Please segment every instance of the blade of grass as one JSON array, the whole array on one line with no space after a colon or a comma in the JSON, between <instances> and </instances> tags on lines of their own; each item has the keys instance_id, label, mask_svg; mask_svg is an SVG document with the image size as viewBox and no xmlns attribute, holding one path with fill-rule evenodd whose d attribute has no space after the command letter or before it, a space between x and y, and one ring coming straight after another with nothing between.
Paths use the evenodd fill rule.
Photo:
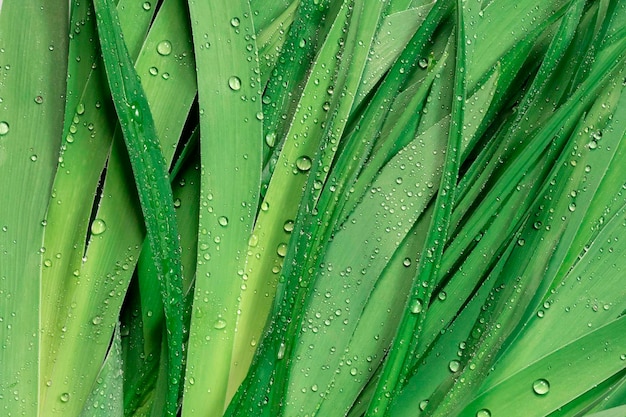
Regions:
<instances>
[{"instance_id":1,"label":"blade of grass","mask_svg":"<svg viewBox=\"0 0 626 417\"><path fill-rule=\"evenodd\" d=\"M446 241L455 194L455 189L459 172L461 147L463 135L464 104L466 99L465 60L465 48L466 40L463 19L463 4L457 1L456 52L456 66L450 131L442 177L431 223L420 259L420 266L413 283L408 302L388 357L385 362L377 388L367 412L367 416L388 415L389 399L388 393L395 394L405 382L405 376L412 363L417 347L418 336L432 291L432 283L440 265L443 249L442 242Z\"/></svg>"},{"instance_id":2,"label":"blade of grass","mask_svg":"<svg viewBox=\"0 0 626 417\"><path fill-rule=\"evenodd\" d=\"M260 84L254 25L248 0L229 2L189 1L197 66L200 119L201 184L197 273L186 370L183 416L208 415L221 415L229 400L227 391L238 311L238 300L243 290L246 252L259 202L263 134ZM241 314L256 314L252 310Z\"/></svg>"},{"instance_id":3,"label":"blade of grass","mask_svg":"<svg viewBox=\"0 0 626 417\"><path fill-rule=\"evenodd\" d=\"M9 416L27 415L37 416L41 401L40 384L40 357L43 346L40 340L40 325L44 296L41 291L43 229L42 225L58 159L58 150L63 127L63 114L68 45L67 36L69 4L66 0L21 2L5 0L0 10L0 175L3 180L0 191L6 204L0 205L0 291L2 297L0 304L0 341L4 356L0 363L0 382L1 414ZM54 68L56 71L41 71L42 68Z\"/></svg>"},{"instance_id":4,"label":"blade of grass","mask_svg":"<svg viewBox=\"0 0 626 417\"><path fill-rule=\"evenodd\" d=\"M182 299L182 273L180 259L180 246L171 188L149 106L123 39L117 11L109 0L94 0L98 30L108 80L133 170L144 217L147 235L154 256L153 260L161 287L167 328L167 370L169 387L165 410L167 416L176 416L178 408L178 390L182 375L182 335L183 323L181 307Z\"/></svg>"}]
</instances>

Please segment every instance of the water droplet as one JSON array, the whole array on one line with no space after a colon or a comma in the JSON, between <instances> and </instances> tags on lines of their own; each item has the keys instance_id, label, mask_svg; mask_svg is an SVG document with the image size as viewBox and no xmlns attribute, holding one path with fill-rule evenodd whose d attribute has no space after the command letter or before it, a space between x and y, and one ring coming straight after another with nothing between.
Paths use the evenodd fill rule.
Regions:
<instances>
[{"instance_id":1,"label":"water droplet","mask_svg":"<svg viewBox=\"0 0 626 417\"><path fill-rule=\"evenodd\" d=\"M455 373L459 371L460 367L460 362L457 360L452 360L451 362L450 360L448 367L451 372Z\"/></svg>"},{"instance_id":2,"label":"water droplet","mask_svg":"<svg viewBox=\"0 0 626 417\"><path fill-rule=\"evenodd\" d=\"M9 125L7 122L3 121L1 121L0 124L0 136L4 136L4 135L8 134L9 130Z\"/></svg>"},{"instance_id":3,"label":"water droplet","mask_svg":"<svg viewBox=\"0 0 626 417\"><path fill-rule=\"evenodd\" d=\"M226 227L228 224L228 218L224 216L222 216L218 218L218 222L221 226Z\"/></svg>"},{"instance_id":4,"label":"water droplet","mask_svg":"<svg viewBox=\"0 0 626 417\"><path fill-rule=\"evenodd\" d=\"M230 21L231 26L234 27L239 27L240 23L240 19L236 17L233 17Z\"/></svg>"},{"instance_id":5,"label":"water droplet","mask_svg":"<svg viewBox=\"0 0 626 417\"><path fill-rule=\"evenodd\" d=\"M151 10L151 6L152 7L150 2L144 2L142 6L142 8L146 11L147 11Z\"/></svg>"},{"instance_id":6,"label":"water droplet","mask_svg":"<svg viewBox=\"0 0 626 417\"><path fill-rule=\"evenodd\" d=\"M311 169L312 165L312 163L311 159L307 156L300 156L296 161L296 165L297 169L301 172L307 172Z\"/></svg>"},{"instance_id":7,"label":"water droplet","mask_svg":"<svg viewBox=\"0 0 626 417\"><path fill-rule=\"evenodd\" d=\"M422 69L426 69L428 66L428 59L424 58L420 58L418 62L418 66Z\"/></svg>"},{"instance_id":8,"label":"water droplet","mask_svg":"<svg viewBox=\"0 0 626 417\"><path fill-rule=\"evenodd\" d=\"M158 75L158 68L153 66L154 67L150 67L149 70L150 75L154 76Z\"/></svg>"},{"instance_id":9,"label":"water droplet","mask_svg":"<svg viewBox=\"0 0 626 417\"><path fill-rule=\"evenodd\" d=\"M103 320L101 316L95 316L92 320L92 324L97 325L99 325L102 321Z\"/></svg>"},{"instance_id":10,"label":"water droplet","mask_svg":"<svg viewBox=\"0 0 626 417\"><path fill-rule=\"evenodd\" d=\"M277 248L277 252L278 256L283 257L285 257L287 252L287 245L284 243L280 243Z\"/></svg>"},{"instance_id":11,"label":"water droplet","mask_svg":"<svg viewBox=\"0 0 626 417\"><path fill-rule=\"evenodd\" d=\"M411 313L415 314L419 314L422 311L423 307L422 301L420 299L416 299L411 301L410 309Z\"/></svg>"},{"instance_id":12,"label":"water droplet","mask_svg":"<svg viewBox=\"0 0 626 417\"><path fill-rule=\"evenodd\" d=\"M157 51L160 55L165 56L167 56L171 54L172 50L172 46L171 42L167 40L164 40L157 44Z\"/></svg>"},{"instance_id":13,"label":"water droplet","mask_svg":"<svg viewBox=\"0 0 626 417\"><path fill-rule=\"evenodd\" d=\"M36 104L42 104L44 100L42 96L40 95L39 95L35 97L34 100Z\"/></svg>"},{"instance_id":14,"label":"water droplet","mask_svg":"<svg viewBox=\"0 0 626 417\"><path fill-rule=\"evenodd\" d=\"M79 103L76 108L76 114L81 115L83 115L85 111L85 107L83 103Z\"/></svg>"},{"instance_id":15,"label":"water droplet","mask_svg":"<svg viewBox=\"0 0 626 417\"><path fill-rule=\"evenodd\" d=\"M403 266L408 267L411 265L411 259L407 257L403 261Z\"/></svg>"},{"instance_id":16,"label":"water droplet","mask_svg":"<svg viewBox=\"0 0 626 417\"><path fill-rule=\"evenodd\" d=\"M220 318L214 323L214 328L218 330L224 329L227 325L226 321Z\"/></svg>"},{"instance_id":17,"label":"water droplet","mask_svg":"<svg viewBox=\"0 0 626 417\"><path fill-rule=\"evenodd\" d=\"M539 318L543 318L545 314L546 313L542 310L539 310L537 313L537 317Z\"/></svg>"},{"instance_id":18,"label":"water droplet","mask_svg":"<svg viewBox=\"0 0 626 417\"><path fill-rule=\"evenodd\" d=\"M446 292L442 291L438 294L438 299L441 301L445 301L447 297L447 296Z\"/></svg>"},{"instance_id":19,"label":"water droplet","mask_svg":"<svg viewBox=\"0 0 626 417\"><path fill-rule=\"evenodd\" d=\"M429 402L428 400L421 400L419 404L419 409L422 411L424 411L426 408Z\"/></svg>"},{"instance_id":20,"label":"water droplet","mask_svg":"<svg viewBox=\"0 0 626 417\"><path fill-rule=\"evenodd\" d=\"M315 384L311 386L311 391L313 392L317 392L319 388L317 384Z\"/></svg>"},{"instance_id":21,"label":"water droplet","mask_svg":"<svg viewBox=\"0 0 626 417\"><path fill-rule=\"evenodd\" d=\"M592 140L588 145L589 149L594 150L595 148L596 150L598 146L597 142Z\"/></svg>"},{"instance_id":22,"label":"water droplet","mask_svg":"<svg viewBox=\"0 0 626 417\"><path fill-rule=\"evenodd\" d=\"M549 392L550 388L550 384L547 380L542 378L535 381L533 383L532 387L534 392L538 395L545 395Z\"/></svg>"},{"instance_id":23,"label":"water droplet","mask_svg":"<svg viewBox=\"0 0 626 417\"><path fill-rule=\"evenodd\" d=\"M231 90L236 91L240 90L241 88L241 80L240 78L236 76L233 76L228 79L228 84Z\"/></svg>"},{"instance_id":24,"label":"water droplet","mask_svg":"<svg viewBox=\"0 0 626 417\"><path fill-rule=\"evenodd\" d=\"M286 349L286 346L284 342L281 342L277 353L277 358L278 360L282 360L284 357Z\"/></svg>"},{"instance_id":25,"label":"water droplet","mask_svg":"<svg viewBox=\"0 0 626 417\"><path fill-rule=\"evenodd\" d=\"M270 147L273 147L275 144L276 137L276 133L274 132L270 132L272 133L268 133L265 137L266 144Z\"/></svg>"},{"instance_id":26,"label":"water droplet","mask_svg":"<svg viewBox=\"0 0 626 417\"><path fill-rule=\"evenodd\" d=\"M350 370L350 374L353 376L356 376L358 372L357 368L353 368Z\"/></svg>"},{"instance_id":27,"label":"water droplet","mask_svg":"<svg viewBox=\"0 0 626 417\"><path fill-rule=\"evenodd\" d=\"M91 233L94 235L99 235L105 232L107 227L105 222L101 219L96 219L92 222L91 229Z\"/></svg>"},{"instance_id":28,"label":"water droplet","mask_svg":"<svg viewBox=\"0 0 626 417\"><path fill-rule=\"evenodd\" d=\"M254 234L252 235L251 235L248 242L249 246L254 247L256 247L258 243L258 236Z\"/></svg>"},{"instance_id":29,"label":"water droplet","mask_svg":"<svg viewBox=\"0 0 626 417\"><path fill-rule=\"evenodd\" d=\"M572 202L572 203L569 204L568 209L570 212L574 212L576 208L576 204Z\"/></svg>"},{"instance_id":30,"label":"water droplet","mask_svg":"<svg viewBox=\"0 0 626 417\"><path fill-rule=\"evenodd\" d=\"M262 211L267 212L269 209L269 202L268 204L265 200L261 205L261 209Z\"/></svg>"},{"instance_id":31,"label":"water droplet","mask_svg":"<svg viewBox=\"0 0 626 417\"><path fill-rule=\"evenodd\" d=\"M192 377L190 377L188 381L190 385L194 385L195 383L195 379Z\"/></svg>"},{"instance_id":32,"label":"water droplet","mask_svg":"<svg viewBox=\"0 0 626 417\"><path fill-rule=\"evenodd\" d=\"M476 417L491 417L491 412L487 409L481 409L476 413Z\"/></svg>"},{"instance_id":33,"label":"water droplet","mask_svg":"<svg viewBox=\"0 0 626 417\"><path fill-rule=\"evenodd\" d=\"M30 156L30 159L32 162L36 162L38 158L36 154L34 154Z\"/></svg>"},{"instance_id":34,"label":"water droplet","mask_svg":"<svg viewBox=\"0 0 626 417\"><path fill-rule=\"evenodd\" d=\"M299 46L300 48L304 48L306 45L306 41L305 39L301 39L299 42Z\"/></svg>"},{"instance_id":35,"label":"water droplet","mask_svg":"<svg viewBox=\"0 0 626 417\"><path fill-rule=\"evenodd\" d=\"M70 394L68 393L62 393L60 396L60 398L61 402L66 403L70 400Z\"/></svg>"},{"instance_id":36,"label":"water droplet","mask_svg":"<svg viewBox=\"0 0 626 417\"><path fill-rule=\"evenodd\" d=\"M294 227L294 223L292 220L288 220L284 223L283 228L286 233L290 233L293 231Z\"/></svg>"}]
</instances>

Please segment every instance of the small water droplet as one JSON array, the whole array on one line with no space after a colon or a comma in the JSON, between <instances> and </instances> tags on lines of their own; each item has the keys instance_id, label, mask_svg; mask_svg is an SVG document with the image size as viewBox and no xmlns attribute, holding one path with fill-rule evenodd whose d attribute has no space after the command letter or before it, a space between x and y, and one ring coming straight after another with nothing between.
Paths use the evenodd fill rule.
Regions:
<instances>
[{"instance_id":1,"label":"small water droplet","mask_svg":"<svg viewBox=\"0 0 626 417\"><path fill-rule=\"evenodd\" d=\"M105 222L101 219L96 219L92 222L91 229L91 233L94 235L99 235L105 232L107 227Z\"/></svg>"},{"instance_id":2,"label":"small water droplet","mask_svg":"<svg viewBox=\"0 0 626 417\"><path fill-rule=\"evenodd\" d=\"M233 17L230 21L231 26L234 27L239 27L240 23L240 19L237 17Z\"/></svg>"},{"instance_id":3,"label":"small water droplet","mask_svg":"<svg viewBox=\"0 0 626 417\"><path fill-rule=\"evenodd\" d=\"M428 400L421 400L419 404L419 409L422 411L424 411L426 408L429 402Z\"/></svg>"},{"instance_id":4,"label":"small water droplet","mask_svg":"<svg viewBox=\"0 0 626 417\"><path fill-rule=\"evenodd\" d=\"M142 6L142 8L146 11L147 11L151 10L151 6L152 7L150 2L144 2Z\"/></svg>"},{"instance_id":5,"label":"small water droplet","mask_svg":"<svg viewBox=\"0 0 626 417\"><path fill-rule=\"evenodd\" d=\"M293 231L294 227L294 223L292 220L288 220L284 223L283 228L283 229L286 233L290 233Z\"/></svg>"},{"instance_id":6,"label":"small water droplet","mask_svg":"<svg viewBox=\"0 0 626 417\"><path fill-rule=\"evenodd\" d=\"M218 218L218 223L221 225L219 226L226 227L228 224L228 218L224 216L222 216Z\"/></svg>"},{"instance_id":7,"label":"small water droplet","mask_svg":"<svg viewBox=\"0 0 626 417\"><path fill-rule=\"evenodd\" d=\"M190 385L194 385L195 383L195 379L192 377L190 377L188 381Z\"/></svg>"},{"instance_id":8,"label":"small water droplet","mask_svg":"<svg viewBox=\"0 0 626 417\"><path fill-rule=\"evenodd\" d=\"M167 56L171 54L172 50L172 46L171 42L167 40L164 40L157 44L157 51L160 55L165 56Z\"/></svg>"},{"instance_id":9,"label":"small water droplet","mask_svg":"<svg viewBox=\"0 0 626 417\"><path fill-rule=\"evenodd\" d=\"M36 154L34 154L30 156L30 159L32 162L36 162L38 158Z\"/></svg>"},{"instance_id":10,"label":"small water droplet","mask_svg":"<svg viewBox=\"0 0 626 417\"><path fill-rule=\"evenodd\" d=\"M220 318L214 324L214 328L218 330L224 329L227 325L226 321Z\"/></svg>"},{"instance_id":11,"label":"small water droplet","mask_svg":"<svg viewBox=\"0 0 626 417\"><path fill-rule=\"evenodd\" d=\"M276 137L276 133L274 132L270 132L272 133L268 133L265 137L266 144L270 147L273 147L275 144Z\"/></svg>"},{"instance_id":12,"label":"small water droplet","mask_svg":"<svg viewBox=\"0 0 626 417\"><path fill-rule=\"evenodd\" d=\"M42 104L44 100L42 96L40 95L39 95L35 97L34 100L36 104Z\"/></svg>"},{"instance_id":13,"label":"small water droplet","mask_svg":"<svg viewBox=\"0 0 626 417\"><path fill-rule=\"evenodd\" d=\"M70 394L68 393L62 393L60 396L60 398L61 402L66 403L70 400Z\"/></svg>"},{"instance_id":14,"label":"small water droplet","mask_svg":"<svg viewBox=\"0 0 626 417\"><path fill-rule=\"evenodd\" d=\"M307 172L311 169L312 165L312 163L311 159L307 156L300 156L296 161L296 165L297 169L301 172Z\"/></svg>"},{"instance_id":15,"label":"small water droplet","mask_svg":"<svg viewBox=\"0 0 626 417\"><path fill-rule=\"evenodd\" d=\"M422 69L426 69L428 66L428 59L424 58L420 58L418 62L418 66Z\"/></svg>"},{"instance_id":16,"label":"small water droplet","mask_svg":"<svg viewBox=\"0 0 626 417\"><path fill-rule=\"evenodd\" d=\"M487 409L481 409L476 413L476 417L491 417L491 412Z\"/></svg>"},{"instance_id":17,"label":"small water droplet","mask_svg":"<svg viewBox=\"0 0 626 417\"><path fill-rule=\"evenodd\" d=\"M411 301L410 309L411 313L415 314L419 314L422 311L423 307L422 301L420 299L416 299Z\"/></svg>"},{"instance_id":18,"label":"small water droplet","mask_svg":"<svg viewBox=\"0 0 626 417\"><path fill-rule=\"evenodd\" d=\"M92 320L92 324L97 325L99 325L102 321L102 317L100 316L95 316Z\"/></svg>"},{"instance_id":19,"label":"small water droplet","mask_svg":"<svg viewBox=\"0 0 626 417\"><path fill-rule=\"evenodd\" d=\"M538 395L547 395L550 389L550 385L548 380L541 378L533 382L532 387L534 392Z\"/></svg>"},{"instance_id":20,"label":"small water droplet","mask_svg":"<svg viewBox=\"0 0 626 417\"><path fill-rule=\"evenodd\" d=\"M576 204L572 202L572 203L569 204L568 209L570 212L574 212L576 208Z\"/></svg>"},{"instance_id":21,"label":"small water droplet","mask_svg":"<svg viewBox=\"0 0 626 417\"><path fill-rule=\"evenodd\" d=\"M8 134L10 128L8 123L4 121L1 121L0 124L0 136L4 136L4 135Z\"/></svg>"},{"instance_id":22,"label":"small water droplet","mask_svg":"<svg viewBox=\"0 0 626 417\"><path fill-rule=\"evenodd\" d=\"M285 257L287 252L287 245L284 243L280 243L277 248L277 252L278 256L283 257Z\"/></svg>"},{"instance_id":23,"label":"small water droplet","mask_svg":"<svg viewBox=\"0 0 626 417\"><path fill-rule=\"evenodd\" d=\"M284 342L281 342L277 353L277 358L278 360L282 360L284 357L286 349L286 346Z\"/></svg>"},{"instance_id":24,"label":"small water droplet","mask_svg":"<svg viewBox=\"0 0 626 417\"><path fill-rule=\"evenodd\" d=\"M306 45L306 41L305 39L301 39L299 42L299 46L300 48L304 48Z\"/></svg>"},{"instance_id":25,"label":"small water droplet","mask_svg":"<svg viewBox=\"0 0 626 417\"><path fill-rule=\"evenodd\" d=\"M149 71L150 75L154 76L158 75L158 68L153 66L149 68Z\"/></svg>"},{"instance_id":26,"label":"small water droplet","mask_svg":"<svg viewBox=\"0 0 626 417\"><path fill-rule=\"evenodd\" d=\"M451 372L455 373L459 371L460 367L460 362L457 360L453 360L449 362L448 367Z\"/></svg>"},{"instance_id":27,"label":"small water droplet","mask_svg":"<svg viewBox=\"0 0 626 417\"><path fill-rule=\"evenodd\" d=\"M228 79L228 84L231 90L236 91L240 90L241 88L241 80L240 78L236 76L233 76Z\"/></svg>"},{"instance_id":28,"label":"small water droplet","mask_svg":"<svg viewBox=\"0 0 626 417\"><path fill-rule=\"evenodd\" d=\"M353 368L350 370L350 374L353 376L356 376L358 372L357 368Z\"/></svg>"},{"instance_id":29,"label":"small water droplet","mask_svg":"<svg viewBox=\"0 0 626 417\"><path fill-rule=\"evenodd\" d=\"M265 200L261 205L261 209L262 211L267 212L269 209L269 202L268 204Z\"/></svg>"}]
</instances>

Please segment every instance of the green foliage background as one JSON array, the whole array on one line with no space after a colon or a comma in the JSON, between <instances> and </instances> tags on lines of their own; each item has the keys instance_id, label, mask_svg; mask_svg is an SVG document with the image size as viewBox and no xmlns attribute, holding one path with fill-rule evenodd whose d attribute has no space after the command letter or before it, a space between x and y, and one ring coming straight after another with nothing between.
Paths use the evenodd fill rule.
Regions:
<instances>
[{"instance_id":1,"label":"green foliage background","mask_svg":"<svg viewBox=\"0 0 626 417\"><path fill-rule=\"evenodd\" d=\"M230 416L311 416L623 417L626 413L626 244L626 0L239 0L219 1L197 0L4 0L0 2L0 384L0 411L5 416Z\"/></svg>"}]
</instances>

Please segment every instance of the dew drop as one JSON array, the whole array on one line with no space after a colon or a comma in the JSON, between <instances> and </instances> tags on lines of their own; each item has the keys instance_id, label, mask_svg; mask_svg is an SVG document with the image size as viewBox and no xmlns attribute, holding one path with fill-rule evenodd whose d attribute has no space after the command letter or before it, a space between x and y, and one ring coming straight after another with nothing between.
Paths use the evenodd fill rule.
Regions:
<instances>
[{"instance_id":1,"label":"dew drop","mask_svg":"<svg viewBox=\"0 0 626 417\"><path fill-rule=\"evenodd\" d=\"M157 53L163 56L167 56L171 54L172 50L172 46L171 42L167 40L164 40L157 44Z\"/></svg>"},{"instance_id":2,"label":"dew drop","mask_svg":"<svg viewBox=\"0 0 626 417\"><path fill-rule=\"evenodd\" d=\"M358 372L359 371L355 368L353 368L350 370L350 374L353 376L356 376Z\"/></svg>"},{"instance_id":3,"label":"dew drop","mask_svg":"<svg viewBox=\"0 0 626 417\"><path fill-rule=\"evenodd\" d=\"M150 2L144 2L142 6L142 8L146 11L152 10L151 9L152 6Z\"/></svg>"},{"instance_id":4,"label":"dew drop","mask_svg":"<svg viewBox=\"0 0 626 417\"><path fill-rule=\"evenodd\" d=\"M96 219L92 222L91 229L91 233L94 235L99 235L105 232L107 227L105 222L101 219Z\"/></svg>"},{"instance_id":5,"label":"dew drop","mask_svg":"<svg viewBox=\"0 0 626 417\"><path fill-rule=\"evenodd\" d=\"M97 325L101 324L102 322L102 317L100 316L95 316L92 320L92 324Z\"/></svg>"},{"instance_id":6,"label":"dew drop","mask_svg":"<svg viewBox=\"0 0 626 417\"><path fill-rule=\"evenodd\" d=\"M226 321L222 319L218 319L214 324L214 328L218 330L224 329L227 325Z\"/></svg>"},{"instance_id":7,"label":"dew drop","mask_svg":"<svg viewBox=\"0 0 626 417\"><path fill-rule=\"evenodd\" d=\"M190 377L188 381L190 385L194 385L195 383L195 378L191 377Z\"/></svg>"},{"instance_id":8,"label":"dew drop","mask_svg":"<svg viewBox=\"0 0 626 417\"><path fill-rule=\"evenodd\" d=\"M576 204L572 202L572 203L569 204L568 209L570 212L574 212L576 208Z\"/></svg>"},{"instance_id":9,"label":"dew drop","mask_svg":"<svg viewBox=\"0 0 626 417\"><path fill-rule=\"evenodd\" d=\"M85 111L85 107L83 103L79 103L76 108L76 113L79 115L83 115Z\"/></svg>"},{"instance_id":10,"label":"dew drop","mask_svg":"<svg viewBox=\"0 0 626 417\"><path fill-rule=\"evenodd\" d=\"M30 156L30 160L33 162L36 162L38 158L39 157L35 154L34 154Z\"/></svg>"},{"instance_id":11,"label":"dew drop","mask_svg":"<svg viewBox=\"0 0 626 417\"><path fill-rule=\"evenodd\" d=\"M426 69L428 66L428 60L425 58L420 58L418 62L418 66L422 69Z\"/></svg>"},{"instance_id":12,"label":"dew drop","mask_svg":"<svg viewBox=\"0 0 626 417\"><path fill-rule=\"evenodd\" d=\"M226 227L228 224L228 218L224 216L222 216L218 218L218 223L221 225L219 226Z\"/></svg>"},{"instance_id":13,"label":"dew drop","mask_svg":"<svg viewBox=\"0 0 626 417\"><path fill-rule=\"evenodd\" d=\"M491 412L487 409L481 409L476 413L476 417L491 417Z\"/></svg>"},{"instance_id":14,"label":"dew drop","mask_svg":"<svg viewBox=\"0 0 626 417\"><path fill-rule=\"evenodd\" d=\"M68 393L62 393L60 396L60 398L61 402L66 403L70 400L70 394Z\"/></svg>"},{"instance_id":15,"label":"dew drop","mask_svg":"<svg viewBox=\"0 0 626 417\"><path fill-rule=\"evenodd\" d=\"M228 79L228 84L230 89L234 91L237 91L241 89L241 80L240 78L236 76L233 76Z\"/></svg>"},{"instance_id":16,"label":"dew drop","mask_svg":"<svg viewBox=\"0 0 626 417\"><path fill-rule=\"evenodd\" d=\"M268 203L264 201L261 205L261 209L262 211L267 212L269 209L269 203Z\"/></svg>"},{"instance_id":17,"label":"dew drop","mask_svg":"<svg viewBox=\"0 0 626 417\"><path fill-rule=\"evenodd\" d=\"M428 400L421 400L419 404L419 409L422 411L424 411L426 408L429 402Z\"/></svg>"},{"instance_id":18,"label":"dew drop","mask_svg":"<svg viewBox=\"0 0 626 417\"><path fill-rule=\"evenodd\" d=\"M281 342L277 353L277 358L278 360L282 360L283 359L285 354L286 346L284 342Z\"/></svg>"},{"instance_id":19,"label":"dew drop","mask_svg":"<svg viewBox=\"0 0 626 417\"><path fill-rule=\"evenodd\" d=\"M307 172L311 169L312 165L312 163L311 159L307 156L300 156L296 161L296 165L297 169L301 172Z\"/></svg>"},{"instance_id":20,"label":"dew drop","mask_svg":"<svg viewBox=\"0 0 626 417\"><path fill-rule=\"evenodd\" d=\"M284 223L283 228L283 229L286 233L290 233L293 231L294 227L294 223L292 220L288 220Z\"/></svg>"},{"instance_id":21,"label":"dew drop","mask_svg":"<svg viewBox=\"0 0 626 417\"><path fill-rule=\"evenodd\" d=\"M265 137L266 144L270 147L273 147L275 144L276 137L276 133L274 132L270 132L272 133L268 133Z\"/></svg>"},{"instance_id":22,"label":"dew drop","mask_svg":"<svg viewBox=\"0 0 626 417\"><path fill-rule=\"evenodd\" d=\"M153 66L149 68L149 74L153 76L159 75L158 74L158 68Z\"/></svg>"},{"instance_id":23,"label":"dew drop","mask_svg":"<svg viewBox=\"0 0 626 417\"><path fill-rule=\"evenodd\" d=\"M36 104L42 104L44 100L42 96L40 95L39 95L35 97L34 100Z\"/></svg>"},{"instance_id":24,"label":"dew drop","mask_svg":"<svg viewBox=\"0 0 626 417\"><path fill-rule=\"evenodd\" d=\"M277 252L278 256L283 257L285 257L287 252L287 245L284 243L280 243L277 248Z\"/></svg>"},{"instance_id":25,"label":"dew drop","mask_svg":"<svg viewBox=\"0 0 626 417\"><path fill-rule=\"evenodd\" d=\"M239 27L240 23L240 19L236 17L233 17L230 21L231 26L234 27Z\"/></svg>"},{"instance_id":26,"label":"dew drop","mask_svg":"<svg viewBox=\"0 0 626 417\"><path fill-rule=\"evenodd\" d=\"M419 314L422 311L423 307L422 301L420 299L416 299L411 301L410 309L411 313L415 314Z\"/></svg>"},{"instance_id":27,"label":"dew drop","mask_svg":"<svg viewBox=\"0 0 626 417\"><path fill-rule=\"evenodd\" d=\"M550 385L549 382L545 379L541 378L534 381L532 387L534 392L538 395L547 395L550 389Z\"/></svg>"},{"instance_id":28,"label":"dew drop","mask_svg":"<svg viewBox=\"0 0 626 417\"><path fill-rule=\"evenodd\" d=\"M9 130L9 125L7 122L3 121L1 121L0 124L0 136L4 136L4 135L8 134Z\"/></svg>"},{"instance_id":29,"label":"dew drop","mask_svg":"<svg viewBox=\"0 0 626 417\"><path fill-rule=\"evenodd\" d=\"M459 371L460 367L460 362L457 360L452 360L451 362L450 360L448 367L451 372L455 373Z\"/></svg>"}]
</instances>

